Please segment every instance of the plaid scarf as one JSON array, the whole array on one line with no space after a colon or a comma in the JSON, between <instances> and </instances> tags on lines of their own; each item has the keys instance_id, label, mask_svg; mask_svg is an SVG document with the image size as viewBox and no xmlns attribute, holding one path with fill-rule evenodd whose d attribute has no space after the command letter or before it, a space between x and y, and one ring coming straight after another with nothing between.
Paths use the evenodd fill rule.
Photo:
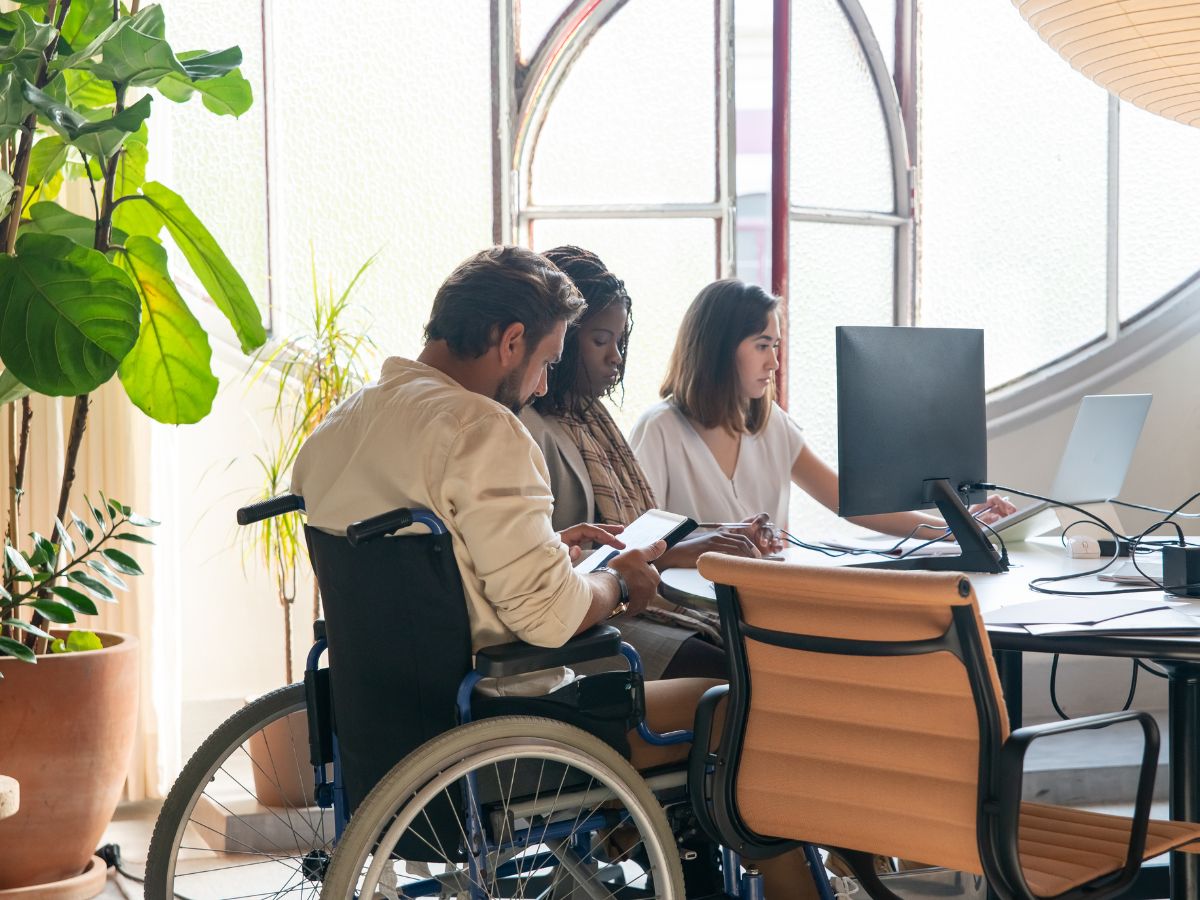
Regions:
<instances>
[{"instance_id":1,"label":"plaid scarf","mask_svg":"<svg viewBox=\"0 0 1200 900\"><path fill-rule=\"evenodd\" d=\"M603 404L596 401L580 415L564 414L556 417L580 452L594 493L597 521L603 524L627 524L655 505L653 493L624 436Z\"/></svg>"},{"instance_id":2,"label":"plaid scarf","mask_svg":"<svg viewBox=\"0 0 1200 900\"><path fill-rule=\"evenodd\" d=\"M627 524L656 506L653 492L624 436L603 404L597 401L579 415L567 413L555 417L564 428L579 451L593 489L597 522L603 524ZM675 605L657 596L652 605L640 614L646 619L699 633L713 643L720 645L719 617L712 613Z\"/></svg>"}]
</instances>

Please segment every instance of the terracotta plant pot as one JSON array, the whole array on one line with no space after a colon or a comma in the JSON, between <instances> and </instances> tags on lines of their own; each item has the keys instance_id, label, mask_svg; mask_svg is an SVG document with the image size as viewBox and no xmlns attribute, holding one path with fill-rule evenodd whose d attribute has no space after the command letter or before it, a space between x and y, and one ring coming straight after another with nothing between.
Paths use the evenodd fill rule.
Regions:
<instances>
[{"instance_id":1,"label":"terracotta plant pot","mask_svg":"<svg viewBox=\"0 0 1200 900\"><path fill-rule=\"evenodd\" d=\"M274 722L251 736L248 742L257 799L263 806L299 809L314 806L314 773L309 758L307 712L300 710Z\"/></svg>"},{"instance_id":2,"label":"terracotta plant pot","mask_svg":"<svg viewBox=\"0 0 1200 900\"><path fill-rule=\"evenodd\" d=\"M0 656L0 768L20 783L21 801L18 813L0 822L0 845L4 854L0 868L0 890L68 879L84 872L118 804L134 741L138 704L137 640L130 636L99 632L103 650L39 656L36 665Z\"/></svg>"}]
</instances>

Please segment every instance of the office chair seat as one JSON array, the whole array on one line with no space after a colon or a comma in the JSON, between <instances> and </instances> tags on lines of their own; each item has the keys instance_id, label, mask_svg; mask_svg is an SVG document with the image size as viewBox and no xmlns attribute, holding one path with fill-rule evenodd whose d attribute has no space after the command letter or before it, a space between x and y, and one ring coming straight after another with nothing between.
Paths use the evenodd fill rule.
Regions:
<instances>
[{"instance_id":1,"label":"office chair seat","mask_svg":"<svg viewBox=\"0 0 1200 900\"><path fill-rule=\"evenodd\" d=\"M1100 876L1118 869L1123 865L1128 845L1132 820L1124 816L1109 815L1071 808L1024 802L1021 808L1019 839L1021 860L1026 880L1032 890L1040 896L1052 897L1085 884ZM1144 857L1150 858L1173 849L1200 853L1200 842L1180 847L1182 840L1200 841L1200 825L1172 821L1150 820Z\"/></svg>"}]
</instances>

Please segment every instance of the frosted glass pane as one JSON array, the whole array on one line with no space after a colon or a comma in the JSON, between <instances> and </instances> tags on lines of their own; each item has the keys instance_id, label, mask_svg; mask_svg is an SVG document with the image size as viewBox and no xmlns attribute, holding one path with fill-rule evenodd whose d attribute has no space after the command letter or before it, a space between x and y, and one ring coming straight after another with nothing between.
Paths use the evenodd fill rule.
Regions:
<instances>
[{"instance_id":1,"label":"frosted glass pane","mask_svg":"<svg viewBox=\"0 0 1200 900\"><path fill-rule=\"evenodd\" d=\"M569 4L564 0L513 0L513 4L519 11L518 16L521 59L530 61L537 49L551 28Z\"/></svg>"},{"instance_id":2,"label":"frosted glass pane","mask_svg":"<svg viewBox=\"0 0 1200 900\"><path fill-rule=\"evenodd\" d=\"M837 0L812 0L792 6L791 103L791 204L859 209L889 212L895 209L890 151L876 87L852 27Z\"/></svg>"},{"instance_id":3,"label":"frosted glass pane","mask_svg":"<svg viewBox=\"0 0 1200 900\"><path fill-rule=\"evenodd\" d=\"M243 277L265 316L267 304L267 275L266 184L263 91L262 31L259 4L242 0L212 0L203 4L169 0L164 7L168 40L177 51L197 49L218 50L237 43L243 54L242 74L251 84L255 104L238 119L213 114L202 106L199 95L180 106L155 93L149 127L152 149L149 177L161 180L185 198L192 209L213 234ZM179 253L172 251L172 267L180 271L185 281L195 283Z\"/></svg>"},{"instance_id":4,"label":"frosted glass pane","mask_svg":"<svg viewBox=\"0 0 1200 900\"><path fill-rule=\"evenodd\" d=\"M710 202L715 199L715 5L694 0L631 0L596 33L564 80L550 108L534 154L530 202L540 204L635 202Z\"/></svg>"},{"instance_id":5,"label":"frosted glass pane","mask_svg":"<svg viewBox=\"0 0 1200 900\"><path fill-rule=\"evenodd\" d=\"M1120 113L1119 313L1122 321L1144 309L1200 269L1200 218L1195 214L1200 205L1200 131L1122 103Z\"/></svg>"},{"instance_id":6,"label":"frosted glass pane","mask_svg":"<svg viewBox=\"0 0 1200 900\"><path fill-rule=\"evenodd\" d=\"M889 72L894 74L895 68L895 0L859 0L860 5L865 12L876 40L887 63Z\"/></svg>"},{"instance_id":7,"label":"frosted glass pane","mask_svg":"<svg viewBox=\"0 0 1200 900\"><path fill-rule=\"evenodd\" d=\"M700 289L716 278L715 224L712 220L662 219L654 220L541 220L533 224L534 249L543 250L569 243L591 250L623 281L631 297L634 324L628 356L623 403L609 407L626 434L643 411L659 400L659 391L682 316Z\"/></svg>"},{"instance_id":8,"label":"frosted glass pane","mask_svg":"<svg viewBox=\"0 0 1200 900\"><path fill-rule=\"evenodd\" d=\"M893 228L792 222L790 228L790 283L788 349L789 414L804 428L807 442L818 456L833 467L837 467L836 380L834 329L840 325L891 325L893 321L894 247L895 233ZM814 538L838 529L834 515L793 486L791 506L791 530Z\"/></svg>"},{"instance_id":9,"label":"frosted glass pane","mask_svg":"<svg viewBox=\"0 0 1200 900\"><path fill-rule=\"evenodd\" d=\"M372 0L354 6L354 15L379 36L401 36L403 40L363 40L362 29L314 27L314 18L275 4L273 146L279 148L280 170L272 173L278 197L281 293L293 307L308 296L310 248L316 251L322 279L341 287L368 256L380 254L362 285L359 300L376 319L372 334L385 353L416 354L434 293L445 276L467 256L492 243L490 43L489 5L473 0L432 3L396 3L391 0Z\"/></svg>"},{"instance_id":10,"label":"frosted glass pane","mask_svg":"<svg viewBox=\"0 0 1200 900\"><path fill-rule=\"evenodd\" d=\"M958 0L931 0L922 6L922 169L919 190L922 218L919 259L919 323L932 326L984 327L987 331L987 383L999 386L1104 334L1106 321L1106 155L1107 93L1082 77L1045 46L1008 3L963 3Z\"/></svg>"}]
</instances>

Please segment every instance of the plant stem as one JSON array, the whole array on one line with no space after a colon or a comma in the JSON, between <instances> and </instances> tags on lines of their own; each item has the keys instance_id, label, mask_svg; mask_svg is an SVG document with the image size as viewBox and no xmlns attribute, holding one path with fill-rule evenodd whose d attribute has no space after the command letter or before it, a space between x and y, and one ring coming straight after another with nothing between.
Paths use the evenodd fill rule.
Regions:
<instances>
[{"instance_id":1,"label":"plant stem","mask_svg":"<svg viewBox=\"0 0 1200 900\"><path fill-rule=\"evenodd\" d=\"M64 520L69 504L70 493L76 477L76 465L86 427L89 404L89 395L83 394L75 397L71 424L64 462L64 467L56 516L58 522ZM46 624L46 620L39 614L35 612L33 616L33 624L40 627ZM27 645L36 650L37 639L30 633L26 641ZM39 592L49 597L49 591L44 584ZM53 522L47 534L56 534Z\"/></svg>"},{"instance_id":2,"label":"plant stem","mask_svg":"<svg viewBox=\"0 0 1200 900\"><path fill-rule=\"evenodd\" d=\"M13 198L23 197L27 183L31 152L36 131L37 117L36 111L30 113L22 123L20 143L12 173L14 184ZM21 204L14 200L3 228L3 239L0 243L0 251L13 255L20 220ZM57 51L58 39L57 33L47 47L39 64L35 84L38 89L43 89L49 78L48 64ZM46 22L55 24L60 31L72 0L62 0L61 6L57 6L57 0L49 0Z\"/></svg>"},{"instance_id":3,"label":"plant stem","mask_svg":"<svg viewBox=\"0 0 1200 900\"><path fill-rule=\"evenodd\" d=\"M284 647L286 676L285 683L292 684L292 646L291 623L291 604L285 601L282 606L284 625Z\"/></svg>"},{"instance_id":4,"label":"plant stem","mask_svg":"<svg viewBox=\"0 0 1200 900\"><path fill-rule=\"evenodd\" d=\"M22 415L17 463L13 480L14 500L19 529L20 508L24 492L23 488L29 447L31 422L33 415L31 398L27 395L21 399Z\"/></svg>"},{"instance_id":5,"label":"plant stem","mask_svg":"<svg viewBox=\"0 0 1200 900\"><path fill-rule=\"evenodd\" d=\"M104 254L110 250L111 229L114 206L114 193L117 170L123 149L118 148L107 161L104 173L103 202L97 215L94 244L95 248ZM113 82L116 101L114 115L120 114L125 106L126 84Z\"/></svg>"}]
</instances>

